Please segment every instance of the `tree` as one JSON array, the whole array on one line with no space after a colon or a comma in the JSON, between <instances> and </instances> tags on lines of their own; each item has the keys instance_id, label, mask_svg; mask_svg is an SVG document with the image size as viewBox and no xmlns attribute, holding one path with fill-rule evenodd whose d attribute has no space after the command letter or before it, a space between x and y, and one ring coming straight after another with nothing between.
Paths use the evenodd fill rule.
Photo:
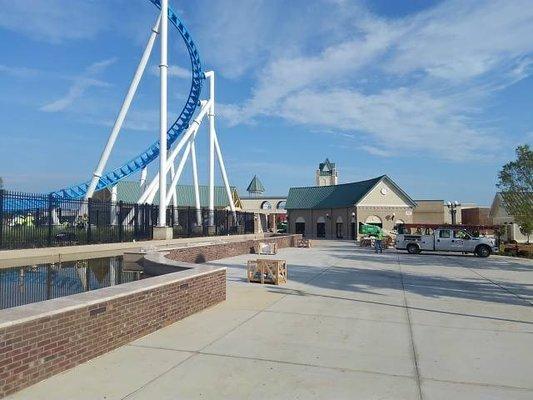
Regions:
<instances>
[{"instance_id":1,"label":"tree","mask_svg":"<svg viewBox=\"0 0 533 400\"><path fill-rule=\"evenodd\" d=\"M0 190L4 189L3 188L3 180L1 176L0 178Z\"/></svg>"},{"instance_id":2,"label":"tree","mask_svg":"<svg viewBox=\"0 0 533 400\"><path fill-rule=\"evenodd\" d=\"M533 231L533 152L528 145L522 145L517 147L516 152L516 160L508 163L504 165L499 173L497 187L500 191L503 199L504 204L509 214L513 216L515 222L520 226L520 230L528 239Z\"/></svg>"}]
</instances>

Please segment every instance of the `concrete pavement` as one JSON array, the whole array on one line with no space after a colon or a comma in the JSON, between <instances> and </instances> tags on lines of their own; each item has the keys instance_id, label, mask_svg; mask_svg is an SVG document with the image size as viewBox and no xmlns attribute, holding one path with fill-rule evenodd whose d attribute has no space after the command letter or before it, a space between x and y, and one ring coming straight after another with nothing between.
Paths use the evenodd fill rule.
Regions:
<instances>
[{"instance_id":1,"label":"concrete pavement","mask_svg":"<svg viewBox=\"0 0 533 400\"><path fill-rule=\"evenodd\" d=\"M280 287L246 283L245 264L253 255L240 256L215 262L228 267L228 297L227 301L14 395L10 399L330 399L533 399L533 261L503 257L477 258L472 256L423 254L411 255L389 251L378 255L347 242L325 241L310 249L282 249L276 257L287 259L289 266L289 283Z\"/></svg>"}]
</instances>

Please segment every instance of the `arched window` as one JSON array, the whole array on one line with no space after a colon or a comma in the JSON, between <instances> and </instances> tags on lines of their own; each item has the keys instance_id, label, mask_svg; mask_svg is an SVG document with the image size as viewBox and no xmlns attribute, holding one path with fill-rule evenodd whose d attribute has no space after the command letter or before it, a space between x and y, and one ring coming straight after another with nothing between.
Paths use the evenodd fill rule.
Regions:
<instances>
[{"instance_id":1,"label":"arched window","mask_svg":"<svg viewBox=\"0 0 533 400\"><path fill-rule=\"evenodd\" d=\"M382 224L382 222L381 218L375 215L370 215L372 216L367 217L365 221L365 224L380 225Z\"/></svg>"},{"instance_id":2,"label":"arched window","mask_svg":"<svg viewBox=\"0 0 533 400\"><path fill-rule=\"evenodd\" d=\"M286 205L286 201L283 200L278 202L276 208L281 210L285 209Z\"/></svg>"},{"instance_id":3,"label":"arched window","mask_svg":"<svg viewBox=\"0 0 533 400\"><path fill-rule=\"evenodd\" d=\"M270 202L268 201L264 201L261 205L261 209L265 210L269 210L272 209L272 206Z\"/></svg>"},{"instance_id":4,"label":"arched window","mask_svg":"<svg viewBox=\"0 0 533 400\"><path fill-rule=\"evenodd\" d=\"M381 228L383 227L382 220L381 218L375 215L370 215L372 216L367 217L364 223L369 225L373 225L377 226ZM361 232L362 228L362 224L360 221L359 226L359 232Z\"/></svg>"}]
</instances>

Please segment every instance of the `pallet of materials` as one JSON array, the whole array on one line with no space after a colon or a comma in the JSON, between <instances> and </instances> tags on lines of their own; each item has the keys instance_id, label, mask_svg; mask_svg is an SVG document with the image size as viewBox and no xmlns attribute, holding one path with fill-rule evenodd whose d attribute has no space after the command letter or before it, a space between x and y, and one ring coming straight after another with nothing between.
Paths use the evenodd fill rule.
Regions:
<instances>
[{"instance_id":1,"label":"pallet of materials","mask_svg":"<svg viewBox=\"0 0 533 400\"><path fill-rule=\"evenodd\" d=\"M297 243L297 247L302 248L310 248L311 246L311 242L310 240L305 238L300 238L302 239L298 239Z\"/></svg>"},{"instance_id":2,"label":"pallet of materials","mask_svg":"<svg viewBox=\"0 0 533 400\"><path fill-rule=\"evenodd\" d=\"M278 246L277 243L273 242L258 242L254 247L255 252L256 254L265 255L273 255L277 254L278 250Z\"/></svg>"},{"instance_id":3,"label":"pallet of materials","mask_svg":"<svg viewBox=\"0 0 533 400\"><path fill-rule=\"evenodd\" d=\"M288 272L286 260L257 259L255 260L249 260L247 264L247 274L248 282L255 282L263 284L272 284L279 285L287 282L288 278Z\"/></svg>"}]
</instances>

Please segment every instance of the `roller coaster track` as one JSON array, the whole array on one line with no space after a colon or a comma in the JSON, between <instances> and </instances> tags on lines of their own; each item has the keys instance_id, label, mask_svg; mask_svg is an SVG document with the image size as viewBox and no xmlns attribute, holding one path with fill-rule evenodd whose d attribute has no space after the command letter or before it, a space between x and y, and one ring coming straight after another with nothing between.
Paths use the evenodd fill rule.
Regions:
<instances>
[{"instance_id":1,"label":"roller coaster track","mask_svg":"<svg viewBox=\"0 0 533 400\"><path fill-rule=\"evenodd\" d=\"M192 82L188 98L179 116L167 132L167 137L168 147L169 149L179 136L187 129L199 103L199 99L205 77L202 68L199 53L195 44L188 30L173 10L169 6L168 15L168 19L177 30L184 41L190 57L192 73ZM159 155L159 140L150 146L144 151L121 166L101 176L97 185L96 190L100 190L112 186L136 172L141 170L155 160ZM87 192L89 181L53 192L51 195L57 198L72 199L80 199L84 197ZM160 0L148 0L159 8L161 7Z\"/></svg>"}]
</instances>

